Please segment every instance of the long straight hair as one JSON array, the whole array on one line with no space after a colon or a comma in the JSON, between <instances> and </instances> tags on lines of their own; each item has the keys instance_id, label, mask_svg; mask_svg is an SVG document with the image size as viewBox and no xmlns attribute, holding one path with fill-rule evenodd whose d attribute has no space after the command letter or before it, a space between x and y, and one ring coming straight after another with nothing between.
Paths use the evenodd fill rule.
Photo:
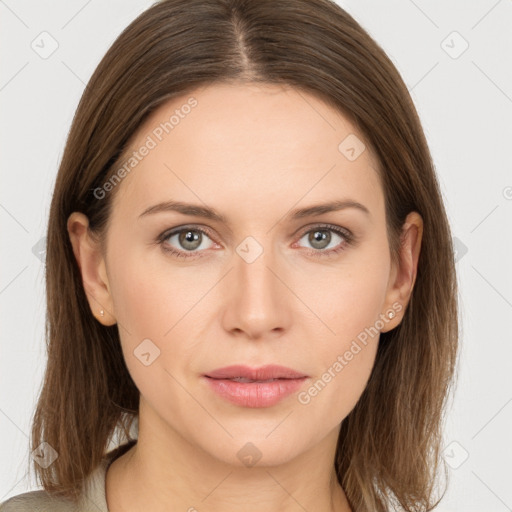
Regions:
<instances>
[{"instance_id":1,"label":"long straight hair","mask_svg":"<svg viewBox=\"0 0 512 512\"><path fill-rule=\"evenodd\" d=\"M84 91L72 123L55 184L48 223L46 261L47 317L46 321L47 367L33 420L31 449L46 441L58 452L58 458L46 468L33 462L37 478L47 492L77 500L82 482L100 462L115 434L133 444L129 429L138 417L139 393L124 363L117 326L103 327L92 315L67 232L66 222L73 210L87 214L92 231L104 242L115 188L99 201L94 190L112 178L130 141L148 115L169 99L209 84L226 82L284 84L318 97L347 117L356 127L379 161L378 175L384 191L387 232L392 261L398 262L401 229L407 213L417 211L424 220L423 241L415 286L400 326L381 334L375 363L364 393L341 425L335 456L335 471L354 512L383 512L392 506L408 511L431 510L436 503L436 481L443 461L441 451L444 413L454 381L458 346L457 284L451 234L435 170L419 117L405 84L386 53L349 14L331 0L164 0L154 3L120 34L99 64Z\"/></svg>"}]
</instances>

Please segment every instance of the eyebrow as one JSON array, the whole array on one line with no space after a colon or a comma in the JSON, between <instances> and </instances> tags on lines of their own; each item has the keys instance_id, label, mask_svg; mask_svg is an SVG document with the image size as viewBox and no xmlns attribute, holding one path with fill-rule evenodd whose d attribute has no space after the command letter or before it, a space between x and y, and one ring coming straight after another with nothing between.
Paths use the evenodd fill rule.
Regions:
<instances>
[{"instance_id":1,"label":"eyebrow","mask_svg":"<svg viewBox=\"0 0 512 512\"><path fill-rule=\"evenodd\" d=\"M213 208L176 201L170 200L149 207L139 215L139 219L149 215L163 212L174 211L187 215L206 218L220 222L225 224L229 224L225 216L222 215ZM338 200L293 210L286 216L293 220L301 219L305 217L322 215L322 214L350 208L357 209L362 212L371 217L371 214L367 207L356 201L349 199Z\"/></svg>"}]
</instances>

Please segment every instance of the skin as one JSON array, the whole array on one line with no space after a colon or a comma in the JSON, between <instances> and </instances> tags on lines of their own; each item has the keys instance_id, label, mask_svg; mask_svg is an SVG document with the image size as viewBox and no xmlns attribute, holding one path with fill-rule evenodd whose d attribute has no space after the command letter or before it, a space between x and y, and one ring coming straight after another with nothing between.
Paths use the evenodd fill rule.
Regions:
<instances>
[{"instance_id":1,"label":"skin","mask_svg":"<svg viewBox=\"0 0 512 512\"><path fill-rule=\"evenodd\" d=\"M378 164L368 148L351 162L337 147L349 133L364 139L346 118L314 96L276 85L214 84L168 102L151 114L131 142L131 149L141 148L151 131L194 96L199 104L117 185L104 253L89 232L87 217L76 211L68 218L68 230L93 315L104 325L118 324L126 364L140 392L139 443L109 466L105 482L109 511L222 511L350 511L345 494L336 479L333 463L340 424L357 403L367 383L375 359L379 336L373 336L308 404L300 403L296 392L272 407L250 409L232 404L210 391L200 376L216 368L238 363L254 367L275 362L309 375L300 391L308 390L345 351L363 330L372 326L390 310L396 310L395 318L385 320L381 333L395 328L401 321L415 281L423 226L421 217L413 211L405 220L399 266L392 266L386 234L384 195L376 171ZM156 241L165 230L192 225L211 230L196 246L194 258L178 258L164 251ZM170 211L139 217L147 207L172 199L214 208L228 219L229 224ZM351 208L289 221L290 210L338 199L351 199L366 205L370 214ZM321 222L347 229L358 238L354 245L330 230L331 243L318 244L307 235ZM135 348L147 337L160 349L160 355L147 367L133 354ZM250 264L235 251L248 235L256 239L264 251ZM262 459L249 468L236 455L249 441L258 448ZM187 254L186 249L175 235L163 243ZM345 245L344 250L329 257L316 253Z\"/></svg>"}]
</instances>

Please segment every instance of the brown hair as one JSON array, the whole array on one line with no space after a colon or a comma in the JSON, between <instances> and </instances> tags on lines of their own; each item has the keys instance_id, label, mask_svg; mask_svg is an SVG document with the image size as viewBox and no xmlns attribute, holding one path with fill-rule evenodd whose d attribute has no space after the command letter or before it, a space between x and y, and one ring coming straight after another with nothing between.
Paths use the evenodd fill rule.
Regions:
<instances>
[{"instance_id":1,"label":"brown hair","mask_svg":"<svg viewBox=\"0 0 512 512\"><path fill-rule=\"evenodd\" d=\"M257 82L288 85L321 98L348 118L356 126L379 161L378 171L385 197L388 236L392 258L397 262L401 228L408 212L417 211L424 220L423 242L414 289L400 326L381 334L375 364L366 388L355 407L342 423L335 458L336 473L354 511L378 512L399 504L405 511L432 510L439 464L444 411L455 373L458 341L457 288L452 238L430 152L412 99L396 68L382 49L350 15L331 0L163 0L152 5L123 31L101 61L85 89L74 118L56 180L48 224L46 262L47 319L46 324L48 363L32 426L32 450L45 440L58 452L58 458L46 469L34 463L37 476L46 491L76 499L82 482L99 463L116 432L133 443L129 430L138 413L139 393L124 363L117 326L104 327L91 314L65 225L73 210L87 214L92 230L104 241L115 187L102 201L95 198L94 190L110 179L138 128L151 112L168 100L214 82Z\"/></svg>"}]
</instances>

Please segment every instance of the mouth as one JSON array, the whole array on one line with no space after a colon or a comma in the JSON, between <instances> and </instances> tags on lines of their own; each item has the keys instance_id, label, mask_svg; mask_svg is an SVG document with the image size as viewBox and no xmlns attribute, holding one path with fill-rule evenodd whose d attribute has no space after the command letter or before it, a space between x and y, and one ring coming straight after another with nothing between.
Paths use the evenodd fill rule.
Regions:
<instances>
[{"instance_id":1,"label":"mouth","mask_svg":"<svg viewBox=\"0 0 512 512\"><path fill-rule=\"evenodd\" d=\"M229 375L225 377L215 377L211 375L203 375L204 380L208 384L208 388L221 398L230 402L240 407L249 408L262 408L274 406L294 393L298 392L308 378L307 376L301 375L294 377L289 377L251 378L243 376L235 376Z\"/></svg>"},{"instance_id":2,"label":"mouth","mask_svg":"<svg viewBox=\"0 0 512 512\"><path fill-rule=\"evenodd\" d=\"M253 368L243 365L231 365L231 366L220 368L207 373L204 376L211 379L220 380L228 380L241 383L263 383L272 382L280 380L294 380L308 378L305 374L290 368L278 365L267 365L257 368Z\"/></svg>"},{"instance_id":3,"label":"mouth","mask_svg":"<svg viewBox=\"0 0 512 512\"><path fill-rule=\"evenodd\" d=\"M206 379L219 380L228 380L234 382L239 382L245 384L252 384L257 383L264 384L268 382L284 381L291 380L302 380L308 377L302 377L294 379L289 378L281 377L274 379L248 379L244 377L234 377L221 379L219 378L210 377L209 375L205 375Z\"/></svg>"},{"instance_id":4,"label":"mouth","mask_svg":"<svg viewBox=\"0 0 512 512\"><path fill-rule=\"evenodd\" d=\"M242 377L234 377L232 378L221 379L217 378L213 379L215 380L228 380L241 383L267 383L276 381L281 380L291 380L293 379L281 378L277 378L262 380L258 380L250 379ZM205 377L209 378L213 377L207 376Z\"/></svg>"}]
</instances>

